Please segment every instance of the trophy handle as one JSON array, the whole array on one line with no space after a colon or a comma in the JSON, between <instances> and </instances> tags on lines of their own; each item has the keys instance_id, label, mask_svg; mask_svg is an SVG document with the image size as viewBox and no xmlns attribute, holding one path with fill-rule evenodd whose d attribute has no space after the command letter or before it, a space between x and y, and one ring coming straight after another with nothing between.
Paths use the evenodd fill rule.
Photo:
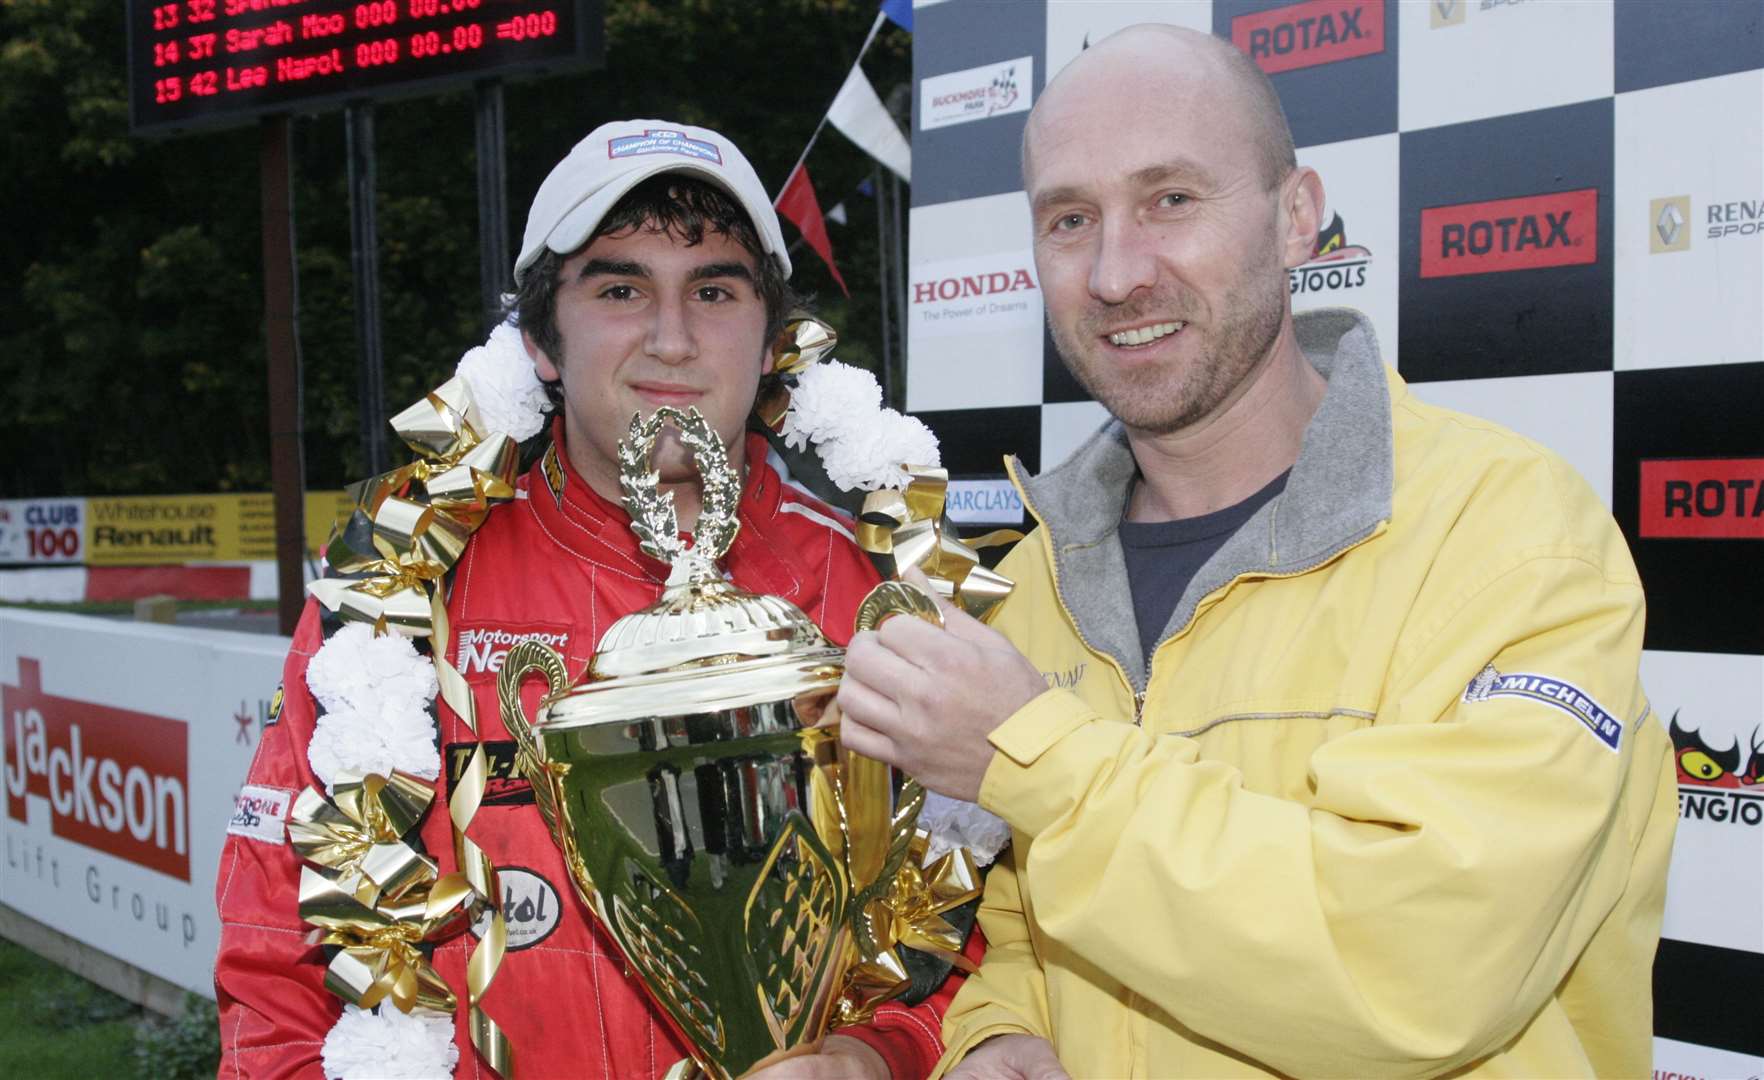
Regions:
<instances>
[{"instance_id":1,"label":"trophy handle","mask_svg":"<svg viewBox=\"0 0 1764 1080\"><path fill-rule=\"evenodd\" d=\"M926 794L917 780L907 776L895 798L885 846L873 843L865 849L848 844L847 863L853 879L852 924L860 949L873 953L877 946L864 913L869 904L887 894L905 862ZM854 631L875 630L888 619L901 614L919 618L943 627L943 616L934 599L919 587L896 579L879 583L861 601L855 619ZM862 805L880 797L886 798L892 787L889 766L853 753L847 754L844 796Z\"/></svg>"},{"instance_id":2,"label":"trophy handle","mask_svg":"<svg viewBox=\"0 0 1764 1080\"><path fill-rule=\"evenodd\" d=\"M515 767L532 785L536 802L547 825L555 829L557 818L555 799L548 769L520 702L520 687L527 675L535 671L543 672L548 684L548 697L567 689L568 679L563 656L541 641L529 640L517 643L510 648L498 677L498 694L502 723L516 743Z\"/></svg>"}]
</instances>

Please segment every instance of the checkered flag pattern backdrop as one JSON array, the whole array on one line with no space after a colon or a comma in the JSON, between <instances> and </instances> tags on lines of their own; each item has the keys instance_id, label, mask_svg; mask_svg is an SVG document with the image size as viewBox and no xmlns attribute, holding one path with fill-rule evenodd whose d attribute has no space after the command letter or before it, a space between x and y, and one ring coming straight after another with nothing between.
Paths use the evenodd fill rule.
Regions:
<instances>
[{"instance_id":1,"label":"checkered flag pattern backdrop","mask_svg":"<svg viewBox=\"0 0 1764 1080\"><path fill-rule=\"evenodd\" d=\"M1372 318L1383 350L1422 399L1498 421L1560 452L1603 495L1628 539L1649 593L1644 683L1678 750L1681 817L1655 978L1656 1075L1758 1077L1764 1068L1764 605L1764 0L1019 0L919 0L916 6L907 406L938 431L952 473L996 492L1000 449L1014 450L1036 472L1063 459L1106 415L1065 371L1046 336L1017 154L1029 109L1049 80L1087 45L1128 24L1161 20L1229 38L1271 75L1293 126L1300 162L1320 171L1328 197L1317 255L1289 275L1295 309L1352 305ZM1014 499L989 497L972 521L1021 520Z\"/></svg>"}]
</instances>

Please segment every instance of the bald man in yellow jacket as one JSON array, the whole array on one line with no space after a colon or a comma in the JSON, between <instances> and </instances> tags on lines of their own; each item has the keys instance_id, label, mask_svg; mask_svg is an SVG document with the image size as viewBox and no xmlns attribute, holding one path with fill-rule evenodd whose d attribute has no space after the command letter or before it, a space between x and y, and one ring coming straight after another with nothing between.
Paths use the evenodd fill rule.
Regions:
<instances>
[{"instance_id":1,"label":"bald man in yellow jacket","mask_svg":"<svg viewBox=\"0 0 1764 1080\"><path fill-rule=\"evenodd\" d=\"M1644 597L1623 538L1588 484L1552 453L1495 425L1421 403L1381 359L1370 323L1352 311L1291 314L1284 271L1309 257L1324 204L1320 177L1294 164L1290 135L1266 79L1223 42L1169 28L1134 28L1091 48L1051 84L1030 119L1024 154L1037 266L1061 357L1115 418L1056 469L1036 478L1011 473L1038 527L1000 566L1018 585L988 629L950 610L946 629L899 618L853 640L840 698L848 747L893 762L945 794L977 801L1013 826L1013 851L990 874L980 916L990 949L945 1018L949 1077L1646 1076L1651 1072L1651 981L1677 806L1670 740L1638 683Z\"/></svg>"}]
</instances>

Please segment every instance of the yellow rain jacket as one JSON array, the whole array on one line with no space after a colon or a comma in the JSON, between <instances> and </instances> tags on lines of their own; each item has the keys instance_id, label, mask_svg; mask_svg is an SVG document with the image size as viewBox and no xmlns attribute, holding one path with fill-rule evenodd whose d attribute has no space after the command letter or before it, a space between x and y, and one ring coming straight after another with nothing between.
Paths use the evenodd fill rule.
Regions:
<instances>
[{"instance_id":1,"label":"yellow rain jacket","mask_svg":"<svg viewBox=\"0 0 1764 1080\"><path fill-rule=\"evenodd\" d=\"M1040 526L1001 567L1019 585L994 622L1045 674L1051 688L997 727L980 803L1012 824L1013 849L990 874L980 915L990 950L946 1015L944 1070L989 1036L1021 1031L1049 1038L1073 1077L1408 1076L1647 1077L1651 1070L1651 981L1677 804L1669 738L1637 681L1644 617L1642 589L1621 533L1587 484L1556 455L1493 424L1420 403L1380 360L1369 323L1338 309L1298 317L1300 347L1330 384L1285 487L1205 564L1180 599L1146 672L1116 530L1136 468L1119 423L1111 423L1051 473L1015 481Z\"/></svg>"}]
</instances>

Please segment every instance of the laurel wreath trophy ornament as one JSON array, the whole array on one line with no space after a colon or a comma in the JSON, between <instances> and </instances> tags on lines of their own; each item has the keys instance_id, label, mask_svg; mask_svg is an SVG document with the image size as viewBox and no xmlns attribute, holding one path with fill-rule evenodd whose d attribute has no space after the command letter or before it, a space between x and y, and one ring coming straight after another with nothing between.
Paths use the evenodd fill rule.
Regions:
<instances>
[{"instance_id":1,"label":"laurel wreath trophy ornament","mask_svg":"<svg viewBox=\"0 0 1764 1080\"><path fill-rule=\"evenodd\" d=\"M716 565L736 537L740 483L717 434L697 411L660 408L647 421L637 416L619 452L625 506L643 551L673 567L659 602L616 621L603 636L581 682L570 687L562 656L538 641L511 648L497 683L503 721L518 743L516 765L528 776L575 885L693 1053L673 1075L725 1078L817 1048L831 1026L861 1018L900 981L875 974L879 936L890 947L904 935L877 933L906 919L928 927L950 891L934 896L919 866L907 866L923 792L909 781L897 791L886 766L842 752L833 704L845 659L801 610L779 597L754 595L725 580ZM676 427L703 480L702 508L690 546L681 539L671 493L660 493L650 457L664 423ZM936 606L910 586L893 583L865 608L872 622L898 610L936 617ZM549 684L530 725L519 698L522 681L537 671Z\"/></svg>"}]
</instances>

